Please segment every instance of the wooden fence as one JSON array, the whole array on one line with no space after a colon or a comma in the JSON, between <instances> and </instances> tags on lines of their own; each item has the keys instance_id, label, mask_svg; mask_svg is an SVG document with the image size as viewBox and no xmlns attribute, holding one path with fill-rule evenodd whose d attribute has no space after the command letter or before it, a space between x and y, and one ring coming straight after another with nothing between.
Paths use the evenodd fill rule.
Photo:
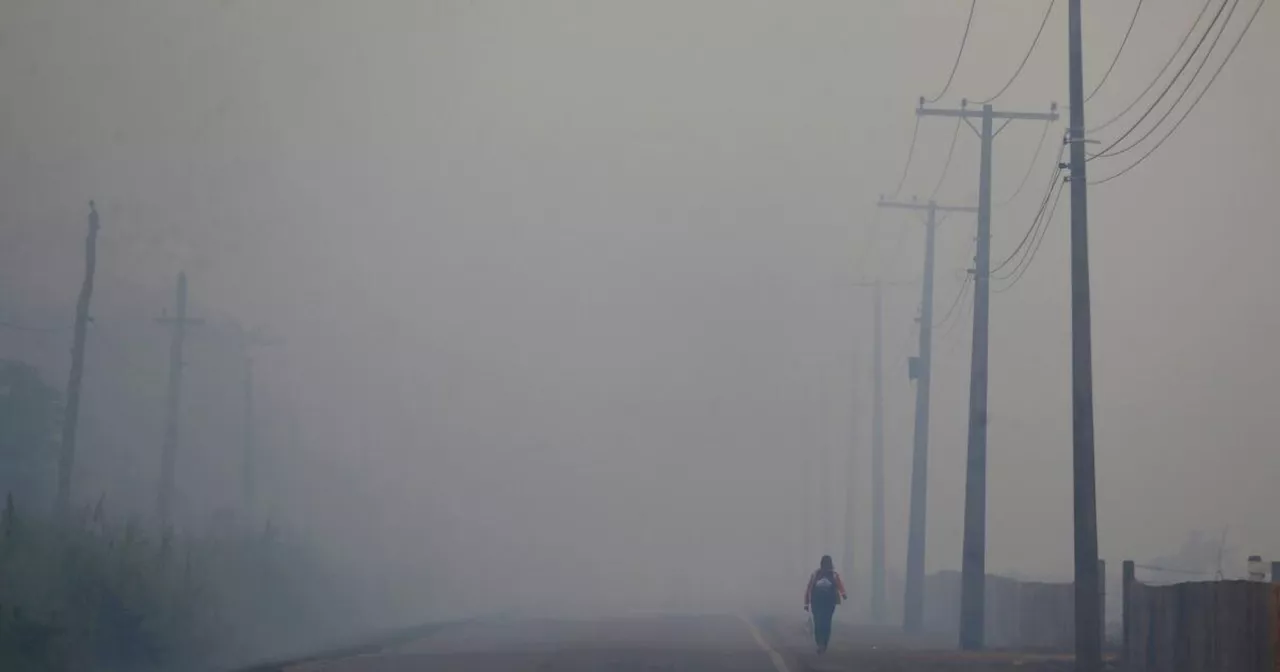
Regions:
<instances>
[{"instance_id":1,"label":"wooden fence","mask_svg":"<svg viewBox=\"0 0 1280 672\"><path fill-rule=\"evenodd\" d=\"M1145 585L1133 579L1133 564L1126 561L1124 571L1123 653L1126 669L1131 672L1277 672L1280 616L1280 585L1253 581L1218 581L1182 583L1160 586Z\"/></svg>"}]
</instances>

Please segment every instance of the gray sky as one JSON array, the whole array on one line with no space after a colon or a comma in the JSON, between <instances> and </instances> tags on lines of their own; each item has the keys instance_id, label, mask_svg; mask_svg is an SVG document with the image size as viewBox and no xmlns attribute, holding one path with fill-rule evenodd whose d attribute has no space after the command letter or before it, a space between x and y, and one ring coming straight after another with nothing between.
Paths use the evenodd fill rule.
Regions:
<instances>
[{"instance_id":1,"label":"gray sky","mask_svg":"<svg viewBox=\"0 0 1280 672\"><path fill-rule=\"evenodd\" d=\"M858 2L318 1L12 0L0 7L0 301L0 309L69 315L78 281L85 201L97 198L104 217L98 315L103 324L143 324L168 300L173 275L186 268L199 309L269 327L289 343L261 354L265 403L296 408L305 440L287 487L313 524L340 522L405 557L426 544L455 578L477 554L520 562L529 582L546 586L622 573L669 582L691 565L735 564L734 578L791 576L824 549L838 555L846 454L856 450L858 567L868 565L870 295L858 280L919 278L923 229L912 215L875 211L874 201L898 182L919 96L937 93L953 61L969 2ZM1266 286L1278 241L1269 201L1280 137L1269 118L1279 96L1269 84L1280 17L1267 8L1208 96L1166 145L1126 177L1090 190L1101 554L1112 561L1168 553L1193 529L1229 527L1235 545L1280 558L1273 412L1280 368L1266 347L1280 337L1280 301ZM1071 569L1070 375L1067 204L1064 197L1032 268L1010 292L992 295L988 568L1063 575ZM936 339L928 567L959 566L970 324L965 313ZM904 555L912 398L904 360L914 352L918 286L887 289L886 328L889 566L899 573ZM947 104L990 95L1012 74L1039 24L1048 0L982 0ZM1202 5L1196 0L1147 3L1116 70L1085 112L1096 123L1122 108L1149 82ZM1036 51L999 106L1036 111L1066 100L1066 2L1059 2ZM1122 36L1135 0L1086 4L1086 88L1100 77ZM1021 197L993 217L993 258L1004 259L1031 222L1051 166L1057 123ZM974 218L955 214L939 229L937 307L947 309L971 252ZM1026 171L1043 127L1031 122L1012 124L995 142L995 200L1004 200ZM952 121L925 118L903 195L932 191L953 133ZM977 139L963 127L939 199L969 205L977 196ZM1089 165L1094 178L1126 166L1134 153ZM822 533L817 499L824 472L832 513ZM1243 2L1211 66L1254 5ZM140 354L163 367L163 335ZM136 441L159 441L157 430L140 423ZM148 418L145 389L131 412ZM236 465L209 457L231 479Z\"/></svg>"}]
</instances>

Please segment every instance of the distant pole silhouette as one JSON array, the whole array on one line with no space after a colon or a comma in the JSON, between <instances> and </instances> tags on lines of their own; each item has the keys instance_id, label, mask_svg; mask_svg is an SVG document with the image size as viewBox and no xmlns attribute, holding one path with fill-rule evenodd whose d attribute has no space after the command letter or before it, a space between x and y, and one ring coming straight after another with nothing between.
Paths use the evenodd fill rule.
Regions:
<instances>
[{"instance_id":1,"label":"distant pole silhouette","mask_svg":"<svg viewBox=\"0 0 1280 672\"><path fill-rule=\"evenodd\" d=\"M85 244L85 272L76 310L71 366L67 388L62 431L55 510L59 518L65 520L70 510L71 490L75 455L87 333L87 326L96 270L96 244L100 225L95 203L91 200L88 221L88 232Z\"/></svg>"},{"instance_id":2,"label":"distant pole silhouette","mask_svg":"<svg viewBox=\"0 0 1280 672\"><path fill-rule=\"evenodd\" d=\"M879 207L922 211L926 213L924 263L920 309L918 355L913 358L909 376L916 381L915 417L913 439L906 584L904 594L904 629L910 632L919 632L923 626L923 590L927 514L928 460L933 320L933 285L935 258L935 243L938 212L977 212L977 208L966 206L941 206L932 200L924 202L914 199L910 201L880 200Z\"/></svg>"},{"instance_id":3,"label":"distant pole silhouette","mask_svg":"<svg viewBox=\"0 0 1280 672\"><path fill-rule=\"evenodd\" d=\"M871 580L872 584L871 607L873 619L879 624L886 616L885 560L884 467L884 437L883 424L884 408L883 385L883 290L884 286L909 286L915 284L908 282L885 282L881 277L871 282L858 282L855 286L873 288L873 385L871 471L872 491L872 557Z\"/></svg>"}]
</instances>

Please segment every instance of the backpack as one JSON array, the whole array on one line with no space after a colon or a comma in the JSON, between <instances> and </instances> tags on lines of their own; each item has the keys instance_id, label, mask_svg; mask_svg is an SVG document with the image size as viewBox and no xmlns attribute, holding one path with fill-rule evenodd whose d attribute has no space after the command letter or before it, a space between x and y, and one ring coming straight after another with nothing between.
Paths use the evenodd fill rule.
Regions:
<instances>
[{"instance_id":1,"label":"backpack","mask_svg":"<svg viewBox=\"0 0 1280 672\"><path fill-rule=\"evenodd\" d=\"M812 591L812 600L815 602L835 602L837 599L837 589L833 574L820 573L816 578L813 584Z\"/></svg>"}]
</instances>

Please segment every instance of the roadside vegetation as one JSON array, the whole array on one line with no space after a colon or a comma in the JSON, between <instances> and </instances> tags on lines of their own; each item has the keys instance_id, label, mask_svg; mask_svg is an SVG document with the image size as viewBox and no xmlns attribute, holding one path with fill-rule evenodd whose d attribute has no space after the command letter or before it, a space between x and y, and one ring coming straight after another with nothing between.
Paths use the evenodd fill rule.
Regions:
<instances>
[{"instance_id":1,"label":"roadside vegetation","mask_svg":"<svg viewBox=\"0 0 1280 672\"><path fill-rule=\"evenodd\" d=\"M0 518L0 670L7 672L118 672L215 669L321 646L344 633L359 632L353 620L360 618L351 590L320 559L324 554L271 523L249 524L225 518L199 533L162 533L149 521L111 515L108 496L75 510L68 521L56 521L38 504L52 501L51 478L61 415L60 396L27 365L0 361L0 483L3 508Z\"/></svg>"}]
</instances>

